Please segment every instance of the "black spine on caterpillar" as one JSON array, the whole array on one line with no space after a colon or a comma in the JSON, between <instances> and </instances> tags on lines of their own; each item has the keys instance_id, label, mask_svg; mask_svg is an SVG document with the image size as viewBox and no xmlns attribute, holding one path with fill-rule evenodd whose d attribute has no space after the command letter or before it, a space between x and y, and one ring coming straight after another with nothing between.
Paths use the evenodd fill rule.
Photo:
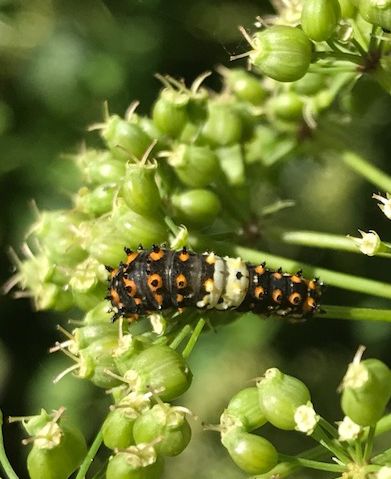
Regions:
<instances>
[{"instance_id":1,"label":"black spine on caterpillar","mask_svg":"<svg viewBox=\"0 0 391 479\"><path fill-rule=\"evenodd\" d=\"M255 265L244 262L241 258L220 257L213 253L198 254L183 248L180 252L156 246L149 250L139 249L135 251L125 248L126 258L116 269L110 268L109 291L107 298L111 301L114 313L113 320L121 316L135 320L141 315L168 309L181 309L187 307L222 310L234 309L241 312L250 311L265 315L275 314L296 319L307 318L319 311L323 284L316 279L305 279L300 273L290 274L268 269L265 264Z\"/></svg>"}]
</instances>

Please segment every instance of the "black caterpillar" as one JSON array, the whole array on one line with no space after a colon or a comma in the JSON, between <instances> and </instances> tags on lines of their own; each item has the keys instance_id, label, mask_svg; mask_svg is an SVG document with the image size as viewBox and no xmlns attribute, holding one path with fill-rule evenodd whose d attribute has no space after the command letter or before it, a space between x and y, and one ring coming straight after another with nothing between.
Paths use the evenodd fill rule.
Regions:
<instances>
[{"instance_id":1,"label":"black caterpillar","mask_svg":"<svg viewBox=\"0 0 391 479\"><path fill-rule=\"evenodd\" d=\"M151 250L145 250L141 247L136 251L125 248L127 259L115 269L107 267L110 273L108 299L112 302L114 314L113 321L121 316L135 320L141 315L172 308L179 310L186 307L196 307L202 309L249 311L266 315L275 314L297 318L309 318L320 309L319 301L322 294L323 284L316 279L309 280L302 277L301 271L294 274L283 273L281 269L271 271L265 267L265 263L254 265L244 262L241 258L220 257L213 253L197 254L184 248L180 251L175 251L154 245Z\"/></svg>"}]
</instances>

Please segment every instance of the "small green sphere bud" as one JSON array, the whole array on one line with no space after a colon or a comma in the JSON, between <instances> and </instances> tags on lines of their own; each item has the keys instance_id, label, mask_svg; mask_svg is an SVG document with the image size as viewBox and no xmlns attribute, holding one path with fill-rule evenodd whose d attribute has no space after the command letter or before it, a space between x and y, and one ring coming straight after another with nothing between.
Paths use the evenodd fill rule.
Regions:
<instances>
[{"instance_id":1,"label":"small green sphere bud","mask_svg":"<svg viewBox=\"0 0 391 479\"><path fill-rule=\"evenodd\" d=\"M83 349L87 347L96 340L109 336L117 338L118 334L118 326L109 322L104 322L106 323L91 324L78 328L77 328L72 332L76 346L76 351Z\"/></svg>"},{"instance_id":2,"label":"small green sphere bud","mask_svg":"<svg viewBox=\"0 0 391 479\"><path fill-rule=\"evenodd\" d=\"M27 461L28 472L31 479L67 479L77 468L81 463L87 453L87 449L84 437L78 429L65 425L59 425L53 421L46 424L42 429L37 432L33 447L28 456Z\"/></svg>"},{"instance_id":3,"label":"small green sphere bud","mask_svg":"<svg viewBox=\"0 0 391 479\"><path fill-rule=\"evenodd\" d=\"M188 145L182 144L175 148L169 158L168 162L175 170L175 172L181 181L187 186L196 188L206 186L215 180L219 170L218 160L214 152L207 146Z\"/></svg>"},{"instance_id":4,"label":"small green sphere bud","mask_svg":"<svg viewBox=\"0 0 391 479\"><path fill-rule=\"evenodd\" d=\"M325 80L324 75L318 73L314 73L308 72L299 80L292 85L295 91L300 94L309 96L314 95L327 86Z\"/></svg>"},{"instance_id":5,"label":"small green sphere bud","mask_svg":"<svg viewBox=\"0 0 391 479\"><path fill-rule=\"evenodd\" d=\"M242 69L225 69L221 71L225 79L226 83L229 88L235 95L239 99L250 103L253 105L258 106L262 104L267 97L267 93L259 79Z\"/></svg>"},{"instance_id":6,"label":"small green sphere bud","mask_svg":"<svg viewBox=\"0 0 391 479\"><path fill-rule=\"evenodd\" d=\"M264 376L257 384L259 395L260 405L267 420L276 427L286 430L294 430L296 425L294 416L297 408L302 405L307 404L310 400L310 394L308 389L303 382L296 378L283 373L276 368L271 368L266 371Z\"/></svg>"},{"instance_id":7,"label":"small green sphere bud","mask_svg":"<svg viewBox=\"0 0 391 479\"><path fill-rule=\"evenodd\" d=\"M273 114L279 119L286 121L296 121L302 119L303 109L304 104L302 100L299 95L298 95L292 91L283 93L271 98L268 103L268 106L272 114Z\"/></svg>"},{"instance_id":8,"label":"small green sphere bud","mask_svg":"<svg viewBox=\"0 0 391 479\"><path fill-rule=\"evenodd\" d=\"M128 163L127 166L121 189L122 195L128 207L133 211L141 215L151 217L159 214L161 207L161 200L159 191L155 179L157 165L149 163L148 164L138 163Z\"/></svg>"},{"instance_id":9,"label":"small green sphere bud","mask_svg":"<svg viewBox=\"0 0 391 479\"><path fill-rule=\"evenodd\" d=\"M319 42L328 40L335 31L341 15L340 5L338 0L304 0L301 17L301 26L306 35L313 40Z\"/></svg>"},{"instance_id":10,"label":"small green sphere bud","mask_svg":"<svg viewBox=\"0 0 391 479\"><path fill-rule=\"evenodd\" d=\"M229 414L239 418L245 428L248 433L258 428L267 422L259 403L259 395L257 387L250 387L240 391L232 397L226 409Z\"/></svg>"},{"instance_id":11,"label":"small green sphere bud","mask_svg":"<svg viewBox=\"0 0 391 479\"><path fill-rule=\"evenodd\" d=\"M125 167L124 163L113 158L113 156L110 151L88 150L76 155L76 162L81 170L87 183L92 184L105 184L114 182L117 183L121 180L125 172Z\"/></svg>"},{"instance_id":12,"label":"small green sphere bud","mask_svg":"<svg viewBox=\"0 0 391 479\"><path fill-rule=\"evenodd\" d=\"M76 209L88 215L99 216L110 211L112 207L113 200L118 190L118 187L116 183L112 183L108 184L103 184L90 191L87 187L80 188L74 200Z\"/></svg>"},{"instance_id":13,"label":"small green sphere bud","mask_svg":"<svg viewBox=\"0 0 391 479\"><path fill-rule=\"evenodd\" d=\"M170 88L165 88L162 91L152 110L152 118L154 123L160 131L174 138L178 137L188 121L188 114L187 110L189 101L189 94L176 91Z\"/></svg>"},{"instance_id":14,"label":"small green sphere bud","mask_svg":"<svg viewBox=\"0 0 391 479\"><path fill-rule=\"evenodd\" d=\"M208 141L211 146L226 146L239 142L242 137L243 130L242 119L240 114L230 102L214 101L209 101L208 106L208 117L203 127L202 133L204 138Z\"/></svg>"},{"instance_id":15,"label":"small green sphere bud","mask_svg":"<svg viewBox=\"0 0 391 479\"><path fill-rule=\"evenodd\" d=\"M241 429L232 429L222 437L222 442L228 451L232 459L236 465L248 474L254 475L266 473L272 469L277 464L278 458L278 454L274 446L267 440L260 436L242 431Z\"/></svg>"},{"instance_id":16,"label":"small green sphere bud","mask_svg":"<svg viewBox=\"0 0 391 479\"><path fill-rule=\"evenodd\" d=\"M153 408L143 413L135 422L133 430L134 437L136 444L145 443L150 443L156 440L160 440L155 445L156 452L164 456L175 456L181 453L187 446L191 438L191 429L185 417L185 413L182 408L168 405L170 404L156 404Z\"/></svg>"},{"instance_id":17,"label":"small green sphere bud","mask_svg":"<svg viewBox=\"0 0 391 479\"><path fill-rule=\"evenodd\" d=\"M391 5L389 2L383 6L378 4L384 4L384 2L379 2L375 0L360 0L358 6L360 15L368 22L374 25L377 25L381 27L386 30L391 30Z\"/></svg>"},{"instance_id":18,"label":"small green sphere bud","mask_svg":"<svg viewBox=\"0 0 391 479\"><path fill-rule=\"evenodd\" d=\"M148 394L143 394L132 392L124 397L108 415L103 424L102 429L103 442L109 449L123 449L133 444L134 444L133 431L134 424L138 416L150 408L150 402Z\"/></svg>"},{"instance_id":19,"label":"small green sphere bud","mask_svg":"<svg viewBox=\"0 0 391 479\"><path fill-rule=\"evenodd\" d=\"M310 41L303 31L297 28L286 26L275 25L263 31L256 33L253 40L254 44L254 49L250 54L250 61L256 68L267 76L281 82L292 82L297 80L304 76L307 72L310 65L312 52L312 45Z\"/></svg>"},{"instance_id":20,"label":"small green sphere bud","mask_svg":"<svg viewBox=\"0 0 391 479\"><path fill-rule=\"evenodd\" d=\"M114 157L120 160L128 161L132 155L137 159L141 158L150 145L151 141L150 137L145 133L139 125L132 121L125 120L116 115L112 115L107 121L101 133L108 147L111 151Z\"/></svg>"},{"instance_id":21,"label":"small green sphere bud","mask_svg":"<svg viewBox=\"0 0 391 479\"><path fill-rule=\"evenodd\" d=\"M344 18L352 18L355 16L356 12L356 8L355 3L350 0L339 0L340 7L341 11L341 17Z\"/></svg>"},{"instance_id":22,"label":"small green sphere bud","mask_svg":"<svg viewBox=\"0 0 391 479\"><path fill-rule=\"evenodd\" d=\"M353 361L349 366L348 370L343 380L342 385L343 391L341 401L341 405L345 415L350 417L357 424L363 426L374 425L383 416L385 408L391 396L391 371L384 363L376 359L368 359L360 361L360 349Z\"/></svg>"},{"instance_id":23,"label":"small green sphere bud","mask_svg":"<svg viewBox=\"0 0 391 479\"><path fill-rule=\"evenodd\" d=\"M172 196L172 202L178 213L178 214L182 220L191 224L200 226L203 225L211 224L218 214L221 208L221 204L217 195L211 191L204 189L194 189Z\"/></svg>"},{"instance_id":24,"label":"small green sphere bud","mask_svg":"<svg viewBox=\"0 0 391 479\"><path fill-rule=\"evenodd\" d=\"M133 382L133 389L142 392L146 392L150 390L157 393L165 401L169 401L178 397L188 389L191 383L192 378L192 374L183 357L177 352L168 346L164 345L153 345L143 351L134 358L131 368L125 375L126 379Z\"/></svg>"},{"instance_id":25,"label":"small green sphere bud","mask_svg":"<svg viewBox=\"0 0 391 479\"><path fill-rule=\"evenodd\" d=\"M163 471L163 462L161 458L157 457L156 453L153 447L149 445L141 445L137 446L131 446L124 451L118 453L110 459L108 465L106 473L106 479L160 479Z\"/></svg>"}]
</instances>

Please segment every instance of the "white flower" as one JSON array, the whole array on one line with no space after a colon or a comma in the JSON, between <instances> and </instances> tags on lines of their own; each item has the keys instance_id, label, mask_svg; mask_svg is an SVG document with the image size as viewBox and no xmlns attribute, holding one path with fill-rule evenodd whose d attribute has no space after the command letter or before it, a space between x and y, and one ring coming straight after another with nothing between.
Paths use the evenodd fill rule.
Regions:
<instances>
[{"instance_id":1,"label":"white flower","mask_svg":"<svg viewBox=\"0 0 391 479\"><path fill-rule=\"evenodd\" d=\"M319 420L319 416L316 413L311 402L309 402L305 405L302 405L297 408L294 415L294 418L296 425L295 429L308 435L312 434Z\"/></svg>"},{"instance_id":2,"label":"white flower","mask_svg":"<svg viewBox=\"0 0 391 479\"><path fill-rule=\"evenodd\" d=\"M376 479L391 479L391 467L387 466L383 466L377 473L376 475Z\"/></svg>"},{"instance_id":3,"label":"white flower","mask_svg":"<svg viewBox=\"0 0 391 479\"><path fill-rule=\"evenodd\" d=\"M374 256L378 251L380 249L381 243L380 237L378 235L374 230L370 230L369 233L363 232L365 231L358 230L362 236L362 238L357 238L348 236L358 247L363 254L370 256Z\"/></svg>"},{"instance_id":4,"label":"white flower","mask_svg":"<svg viewBox=\"0 0 391 479\"><path fill-rule=\"evenodd\" d=\"M382 203L378 203L379 208L381 209L385 216L389 219L391 219L391 195L388 193L386 193L386 197L380 196L382 195L374 194L373 193L372 198L376 199Z\"/></svg>"},{"instance_id":5,"label":"white flower","mask_svg":"<svg viewBox=\"0 0 391 479\"><path fill-rule=\"evenodd\" d=\"M338 428L339 440L342 441L351 441L357 439L357 438L361 431L361 427L357 424L352 421L348 416L345 416L342 422L339 423Z\"/></svg>"}]
</instances>

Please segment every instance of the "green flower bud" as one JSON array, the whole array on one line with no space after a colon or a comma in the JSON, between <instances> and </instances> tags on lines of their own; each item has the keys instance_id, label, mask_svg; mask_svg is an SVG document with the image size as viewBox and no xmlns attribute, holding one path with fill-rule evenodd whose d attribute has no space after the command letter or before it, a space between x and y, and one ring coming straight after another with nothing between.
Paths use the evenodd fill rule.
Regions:
<instances>
[{"instance_id":1,"label":"green flower bud","mask_svg":"<svg viewBox=\"0 0 391 479\"><path fill-rule=\"evenodd\" d=\"M133 248L137 247L140 243L148 245L163 243L167 238L167 228L165 224L157 219L139 215L135 212L130 210L118 199L118 202L114 209L112 218L114 226L118 231L120 237L125 237L128 239L124 244L129 247Z\"/></svg>"},{"instance_id":2,"label":"green flower bud","mask_svg":"<svg viewBox=\"0 0 391 479\"><path fill-rule=\"evenodd\" d=\"M79 430L73 427L61 424L61 427L54 419L37 431L32 450L30 452L27 459L27 468L31 479L67 479L79 466L87 453L87 449L84 437Z\"/></svg>"},{"instance_id":3,"label":"green flower bud","mask_svg":"<svg viewBox=\"0 0 391 479\"><path fill-rule=\"evenodd\" d=\"M160 479L163 471L164 464L162 459L157 456L153 447L148 445L140 445L138 446L131 446L127 449L118 453L110 459L108 465L106 473L106 479Z\"/></svg>"},{"instance_id":4,"label":"green flower bud","mask_svg":"<svg viewBox=\"0 0 391 479\"><path fill-rule=\"evenodd\" d=\"M341 15L341 10L338 0L304 0L301 17L301 26L306 35L313 40L319 42L328 40L335 31Z\"/></svg>"},{"instance_id":5,"label":"green flower bud","mask_svg":"<svg viewBox=\"0 0 391 479\"><path fill-rule=\"evenodd\" d=\"M286 121L296 121L302 119L303 109L304 104L300 96L292 91L290 92L285 92L273 97L269 100L267 105L271 113L279 119Z\"/></svg>"},{"instance_id":6,"label":"green flower bud","mask_svg":"<svg viewBox=\"0 0 391 479\"><path fill-rule=\"evenodd\" d=\"M266 473L272 469L277 464L278 458L278 454L274 446L267 440L263 437L245 432L240 429L232 429L222 437L222 442L224 446L228 451L232 459L236 465L248 474L254 475Z\"/></svg>"},{"instance_id":7,"label":"green flower bud","mask_svg":"<svg viewBox=\"0 0 391 479\"><path fill-rule=\"evenodd\" d=\"M228 87L235 95L239 99L250 103L256 106L262 105L267 96L267 92L263 86L259 79L242 69L225 69L219 69L225 79L225 81Z\"/></svg>"},{"instance_id":8,"label":"green flower bud","mask_svg":"<svg viewBox=\"0 0 391 479\"><path fill-rule=\"evenodd\" d=\"M72 332L75 344L75 351L78 351L87 347L92 343L97 340L108 337L112 337L117 339L118 335L118 325L108 322L104 323L92 324L78 328L77 328Z\"/></svg>"},{"instance_id":9,"label":"green flower bud","mask_svg":"<svg viewBox=\"0 0 391 479\"><path fill-rule=\"evenodd\" d=\"M295 81L304 76L307 72L310 65L312 52L312 45L310 41L303 31L297 28L287 26L275 25L263 31L256 33L253 39L254 50L250 54L250 61L257 69L266 75L278 81L285 82L290 82Z\"/></svg>"},{"instance_id":10,"label":"green flower bud","mask_svg":"<svg viewBox=\"0 0 391 479\"><path fill-rule=\"evenodd\" d=\"M69 281L69 285L72 291L72 295L77 306L84 310L88 310L94 307L97 302L104 296L107 289L107 272L104 266L94 259L90 257L78 265Z\"/></svg>"},{"instance_id":11,"label":"green flower bud","mask_svg":"<svg viewBox=\"0 0 391 479\"><path fill-rule=\"evenodd\" d=\"M250 387L242 390L232 397L227 407L226 411L230 414L240 419L246 431L249 432L258 428L267 422L259 403L259 393L257 387Z\"/></svg>"},{"instance_id":12,"label":"green flower bud","mask_svg":"<svg viewBox=\"0 0 391 479\"><path fill-rule=\"evenodd\" d=\"M167 401L173 400L181 395L189 388L192 378L192 374L183 357L177 352L168 346L164 345L153 345L143 351L134 358L131 368L125 375L126 380L128 381L132 389L142 392L146 392L149 390L158 394L162 400Z\"/></svg>"},{"instance_id":13,"label":"green flower bud","mask_svg":"<svg viewBox=\"0 0 391 479\"><path fill-rule=\"evenodd\" d=\"M175 138L179 136L182 130L188 121L188 114L187 110L190 97L187 93L176 91L171 88L166 88L161 91L160 95L153 108L152 113L152 118L154 123L161 132Z\"/></svg>"},{"instance_id":14,"label":"green flower bud","mask_svg":"<svg viewBox=\"0 0 391 479\"><path fill-rule=\"evenodd\" d=\"M125 166L123 162L114 159L110 151L86 150L75 157L75 160L82 172L83 176L87 183L92 184L97 184L118 183L124 175L125 171Z\"/></svg>"},{"instance_id":15,"label":"green flower bud","mask_svg":"<svg viewBox=\"0 0 391 479\"><path fill-rule=\"evenodd\" d=\"M172 196L172 202L180 218L189 223L198 226L211 224L215 219L221 208L220 200L216 194L211 191L204 189L194 189Z\"/></svg>"},{"instance_id":16,"label":"green flower bud","mask_svg":"<svg viewBox=\"0 0 391 479\"><path fill-rule=\"evenodd\" d=\"M187 446L191 438L191 429L185 417L185 413L181 407L172 407L170 404L157 404L137 418L134 424L133 433L136 444L156 442L155 447L157 453L166 456L175 456L181 453Z\"/></svg>"},{"instance_id":17,"label":"green flower bud","mask_svg":"<svg viewBox=\"0 0 391 479\"><path fill-rule=\"evenodd\" d=\"M150 401L147 394L143 394L132 392L123 398L108 415L103 424L102 429L103 442L109 449L123 449L133 444L134 444L133 431L135 421L142 413L150 408Z\"/></svg>"},{"instance_id":18,"label":"green flower bud","mask_svg":"<svg viewBox=\"0 0 391 479\"><path fill-rule=\"evenodd\" d=\"M31 294L34 301L34 305L37 310L47 310L51 309L55 311L65 311L73 306L73 299L71 293L63 288L54 284L50 283L44 283L42 284L38 284L31 288Z\"/></svg>"},{"instance_id":19,"label":"green flower bud","mask_svg":"<svg viewBox=\"0 0 391 479\"><path fill-rule=\"evenodd\" d=\"M349 366L342 383L343 393L342 391L341 405L345 415L350 417L355 423L362 426L375 425L378 420L383 416L385 408L391 396L391 371L384 363L376 359L368 359L360 361L362 350L359 350L354 360Z\"/></svg>"},{"instance_id":20,"label":"green flower bud","mask_svg":"<svg viewBox=\"0 0 391 479\"><path fill-rule=\"evenodd\" d=\"M157 165L150 163L146 164L140 163L128 163L121 189L122 196L130 209L135 212L141 215L150 217L159 215L161 208L161 200L159 191L155 180L156 176L156 171Z\"/></svg>"},{"instance_id":21,"label":"green flower bud","mask_svg":"<svg viewBox=\"0 0 391 479\"><path fill-rule=\"evenodd\" d=\"M41 214L37 223L33 227L31 232L38 240L41 247L52 262L70 266L80 262L87 256L86 251L81 247L78 235L78 228L80 224L85 218L82 214L74 211L65 211L59 210L57 211L48 211Z\"/></svg>"},{"instance_id":22,"label":"green flower bud","mask_svg":"<svg viewBox=\"0 0 391 479\"><path fill-rule=\"evenodd\" d=\"M110 306L108 301L101 301L93 308L87 312L84 318L83 322L87 325L98 325L103 323L104 325L109 322L112 315L113 314L109 312Z\"/></svg>"},{"instance_id":23,"label":"green flower bud","mask_svg":"<svg viewBox=\"0 0 391 479\"><path fill-rule=\"evenodd\" d=\"M377 25L381 27L386 30L391 30L391 3L384 6L380 6L377 1L373 0L360 0L358 6L360 15L368 22L374 25Z\"/></svg>"},{"instance_id":24,"label":"green flower bud","mask_svg":"<svg viewBox=\"0 0 391 479\"><path fill-rule=\"evenodd\" d=\"M355 3L350 0L339 0L340 7L341 11L341 17L344 18L352 18L355 16L356 12L356 8Z\"/></svg>"},{"instance_id":25,"label":"green flower bud","mask_svg":"<svg viewBox=\"0 0 391 479\"><path fill-rule=\"evenodd\" d=\"M326 87L325 76L321 74L308 72L302 78L292 84L293 87L296 92L302 95L314 95L324 88Z\"/></svg>"},{"instance_id":26,"label":"green flower bud","mask_svg":"<svg viewBox=\"0 0 391 479\"><path fill-rule=\"evenodd\" d=\"M101 185L90 191L86 186L80 189L74 199L76 209L88 215L99 216L111 210L114 198L118 190L118 187L116 183L110 183Z\"/></svg>"},{"instance_id":27,"label":"green flower bud","mask_svg":"<svg viewBox=\"0 0 391 479\"><path fill-rule=\"evenodd\" d=\"M217 158L214 152L207 146L188 145L180 144L172 151L167 162L175 169L175 172L181 181L186 185L192 187L203 187L214 181L219 171L219 167Z\"/></svg>"},{"instance_id":28,"label":"green flower bud","mask_svg":"<svg viewBox=\"0 0 391 479\"><path fill-rule=\"evenodd\" d=\"M310 401L310 394L308 389L303 382L296 378L283 373L276 368L271 368L266 371L264 376L257 384L259 394L260 406L267 420L276 427L286 430L294 430L296 425L294 417L296 409Z\"/></svg>"},{"instance_id":29,"label":"green flower bud","mask_svg":"<svg viewBox=\"0 0 391 479\"><path fill-rule=\"evenodd\" d=\"M208 141L211 146L224 146L238 143L242 137L243 130L242 123L242 119L240 114L232 103L220 100L218 101L209 101L208 106L208 117L203 127L202 132L204 138Z\"/></svg>"},{"instance_id":30,"label":"green flower bud","mask_svg":"<svg viewBox=\"0 0 391 479\"><path fill-rule=\"evenodd\" d=\"M151 143L151 139L134 120L125 120L116 115L112 115L108 119L101 132L101 134L114 157L120 160L127 161L131 155L137 159L141 158L150 145Z\"/></svg>"}]
</instances>

